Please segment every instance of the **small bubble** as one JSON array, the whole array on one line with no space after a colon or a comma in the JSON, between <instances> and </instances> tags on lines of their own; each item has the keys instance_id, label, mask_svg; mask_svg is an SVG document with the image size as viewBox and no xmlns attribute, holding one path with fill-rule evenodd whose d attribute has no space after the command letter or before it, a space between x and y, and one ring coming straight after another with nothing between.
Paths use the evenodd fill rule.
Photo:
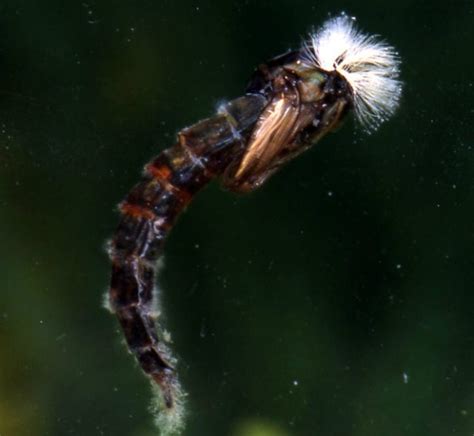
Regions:
<instances>
[{"instance_id":1,"label":"small bubble","mask_svg":"<svg viewBox=\"0 0 474 436\"><path fill-rule=\"evenodd\" d=\"M402 375L403 379L403 383L406 384L408 383L409 379L409 377L407 373L405 372L404 371Z\"/></svg>"}]
</instances>

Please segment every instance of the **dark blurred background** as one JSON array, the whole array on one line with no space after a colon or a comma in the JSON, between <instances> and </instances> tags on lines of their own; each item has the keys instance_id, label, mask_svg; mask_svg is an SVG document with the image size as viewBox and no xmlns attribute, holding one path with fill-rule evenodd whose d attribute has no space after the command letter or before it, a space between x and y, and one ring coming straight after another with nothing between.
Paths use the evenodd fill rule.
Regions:
<instances>
[{"instance_id":1,"label":"dark blurred background","mask_svg":"<svg viewBox=\"0 0 474 436\"><path fill-rule=\"evenodd\" d=\"M158 434L148 410L150 387L123 345L115 318L102 309L102 296L107 288L110 268L104 247L118 220L116 205L139 177L143 164L173 142L177 130L213 113L219 102L241 95L255 65L299 44L306 32L342 10L357 17L361 29L382 35L400 51L405 85L401 107L396 116L372 136L355 129L352 121L281 171L259 191L239 198L214 184L201 193L181 219L170 238L160 282L166 327L172 333L182 381L189 394L188 436L471 435L474 431L474 222L474 72L474 4L470 1L246 1L107 1L19 0L0 3L0 436L119 435L149 436Z\"/></svg>"}]
</instances>

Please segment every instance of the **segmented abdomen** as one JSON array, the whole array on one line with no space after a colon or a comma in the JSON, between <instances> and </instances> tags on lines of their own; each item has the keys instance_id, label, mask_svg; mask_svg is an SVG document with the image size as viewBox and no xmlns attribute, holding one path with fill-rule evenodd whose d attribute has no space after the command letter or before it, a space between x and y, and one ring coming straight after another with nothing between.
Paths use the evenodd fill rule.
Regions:
<instances>
[{"instance_id":1,"label":"segmented abdomen","mask_svg":"<svg viewBox=\"0 0 474 436\"><path fill-rule=\"evenodd\" d=\"M120 205L121 219L110 245L110 256L112 263L112 274L109 294L110 308L116 313L130 350L134 353L144 372L160 386L166 408L172 409L178 384L174 368L174 361L164 341L160 338L155 325L157 310L154 305L154 287L157 261L161 255L165 239L179 215L198 191L214 177L222 173L243 146L266 101L264 97L257 95L248 95L227 103L216 116L200 122L180 132L177 144L164 151L146 166L143 178L130 192Z\"/></svg>"},{"instance_id":2,"label":"segmented abdomen","mask_svg":"<svg viewBox=\"0 0 474 436\"><path fill-rule=\"evenodd\" d=\"M173 361L165 345L157 336L155 321L157 314L154 305L154 290L156 263L161 254L165 238L180 213L190 201L195 193L210 180L210 175L205 169L201 162L180 145L176 145L161 154L147 165L143 179L131 191L119 207L122 217L111 244L112 275L110 289L110 303L120 322L129 348L136 356L143 370L157 382L162 389L166 406L172 407L173 396L170 391L174 382Z\"/></svg>"}]
</instances>

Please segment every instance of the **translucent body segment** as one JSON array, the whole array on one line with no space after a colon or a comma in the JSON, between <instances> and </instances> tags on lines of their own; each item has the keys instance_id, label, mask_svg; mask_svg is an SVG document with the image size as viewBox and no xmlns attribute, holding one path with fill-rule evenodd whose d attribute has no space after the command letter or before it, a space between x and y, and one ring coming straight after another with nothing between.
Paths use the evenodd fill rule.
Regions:
<instances>
[{"instance_id":1,"label":"translucent body segment","mask_svg":"<svg viewBox=\"0 0 474 436\"><path fill-rule=\"evenodd\" d=\"M119 310L133 306L149 306L153 298L153 287L155 267L146 262L141 261L138 257L132 256L126 260L119 262L115 261L112 267L113 268L110 289L111 305L113 310Z\"/></svg>"},{"instance_id":2,"label":"translucent body segment","mask_svg":"<svg viewBox=\"0 0 474 436\"><path fill-rule=\"evenodd\" d=\"M156 350L152 348L148 348L137 352L137 358L141 366L145 373L150 374L158 374L164 370L171 367L164 361Z\"/></svg>"},{"instance_id":3,"label":"translucent body segment","mask_svg":"<svg viewBox=\"0 0 474 436\"><path fill-rule=\"evenodd\" d=\"M158 340L155 329L150 317L144 316L140 311L140 307L134 306L117 312L117 316L124 332L129 348L132 350L142 349L152 347Z\"/></svg>"},{"instance_id":4,"label":"translucent body segment","mask_svg":"<svg viewBox=\"0 0 474 436\"><path fill-rule=\"evenodd\" d=\"M195 156L200 157L211 151L215 154L224 148L233 140L232 129L225 115L219 114L213 117L203 120L196 124L183 130L179 134L179 138L180 144L186 146Z\"/></svg>"},{"instance_id":5,"label":"translucent body segment","mask_svg":"<svg viewBox=\"0 0 474 436\"><path fill-rule=\"evenodd\" d=\"M202 121L181 131L178 136L180 144L200 160L209 172L216 175L221 174L233 159L240 154L254 125L267 102L266 98L261 95L250 94L231 101L221 106L219 115Z\"/></svg>"},{"instance_id":6,"label":"translucent body segment","mask_svg":"<svg viewBox=\"0 0 474 436\"><path fill-rule=\"evenodd\" d=\"M249 129L253 128L254 125L265 106L268 104L268 99L262 95L256 94L248 94L244 96L231 101L222 106L220 110L221 112L225 112L231 116L235 121L235 128L242 134L248 133Z\"/></svg>"},{"instance_id":7,"label":"translucent body segment","mask_svg":"<svg viewBox=\"0 0 474 436\"><path fill-rule=\"evenodd\" d=\"M154 174L161 169L162 177L165 178L166 182L176 189L188 193L190 198L209 181L210 176L205 169L204 163L197 157L191 154L178 144L177 144L162 153L148 165L147 170ZM183 196L183 201L186 202L186 200Z\"/></svg>"}]
</instances>

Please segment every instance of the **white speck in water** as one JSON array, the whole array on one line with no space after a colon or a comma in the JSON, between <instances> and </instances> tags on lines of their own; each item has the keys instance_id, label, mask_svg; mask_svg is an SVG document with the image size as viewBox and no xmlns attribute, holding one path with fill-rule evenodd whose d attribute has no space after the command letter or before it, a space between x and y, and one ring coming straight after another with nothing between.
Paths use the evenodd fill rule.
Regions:
<instances>
[{"instance_id":1,"label":"white speck in water","mask_svg":"<svg viewBox=\"0 0 474 436\"><path fill-rule=\"evenodd\" d=\"M397 264L396 267L397 270L400 270L402 268L402 264Z\"/></svg>"},{"instance_id":2,"label":"white speck in water","mask_svg":"<svg viewBox=\"0 0 474 436\"><path fill-rule=\"evenodd\" d=\"M203 321L203 325L202 323L199 334L200 338L204 339L205 338L207 334L207 330L205 325Z\"/></svg>"},{"instance_id":3,"label":"white speck in water","mask_svg":"<svg viewBox=\"0 0 474 436\"><path fill-rule=\"evenodd\" d=\"M403 379L403 383L406 384L408 383L409 379L409 377L407 373L405 372L404 371L402 375Z\"/></svg>"},{"instance_id":4,"label":"white speck in water","mask_svg":"<svg viewBox=\"0 0 474 436\"><path fill-rule=\"evenodd\" d=\"M293 383L294 386L298 386L299 384L298 380L294 380Z\"/></svg>"},{"instance_id":5,"label":"white speck in water","mask_svg":"<svg viewBox=\"0 0 474 436\"><path fill-rule=\"evenodd\" d=\"M333 195L333 192L332 191L328 191L327 195L330 197L334 196Z\"/></svg>"}]
</instances>

